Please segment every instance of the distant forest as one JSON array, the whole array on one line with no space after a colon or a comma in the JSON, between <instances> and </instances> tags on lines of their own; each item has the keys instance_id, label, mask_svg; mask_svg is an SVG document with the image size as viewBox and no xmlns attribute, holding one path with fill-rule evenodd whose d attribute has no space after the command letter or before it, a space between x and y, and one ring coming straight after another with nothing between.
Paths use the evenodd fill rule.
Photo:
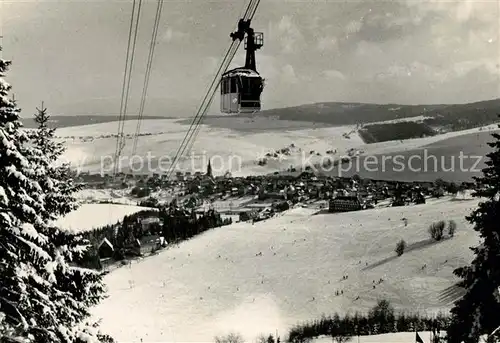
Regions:
<instances>
[{"instance_id":1,"label":"distant forest","mask_svg":"<svg viewBox=\"0 0 500 343\"><path fill-rule=\"evenodd\" d=\"M437 134L435 130L423 123L413 122L396 122L398 123L377 124L369 125L359 130L359 133L364 142L368 144L372 143L396 140L400 140L433 136Z\"/></svg>"},{"instance_id":2,"label":"distant forest","mask_svg":"<svg viewBox=\"0 0 500 343\"><path fill-rule=\"evenodd\" d=\"M299 121L309 121L337 125L351 125L372 123L421 116L428 118L423 121L430 126L444 126L453 131L491 124L499 120L500 108L500 99L491 100L472 103L451 105L408 105L386 104L340 103L336 102L326 103L319 103L286 108L274 109L262 111L255 116L268 117L277 117L282 120Z\"/></svg>"},{"instance_id":3,"label":"distant forest","mask_svg":"<svg viewBox=\"0 0 500 343\"><path fill-rule=\"evenodd\" d=\"M438 132L463 130L495 123L499 121L500 107L500 99L465 104L447 105L408 105L386 104L346 103L339 102L317 103L285 108L265 110L255 114L241 114L236 117L278 118L282 120L321 123L333 126L348 125L365 125L360 135L367 143L414 138L425 136L434 135ZM59 128L110 122L119 120L117 115L82 115L80 116L52 116L52 125ZM414 124L402 123L394 123L374 124L378 122L408 118L422 116L421 120ZM32 128L36 127L32 118L24 118L23 123L26 128ZM161 116L149 116L144 119L177 119L171 117ZM137 116L126 116L126 120L137 120ZM182 123L191 124L192 119L183 119ZM221 116L214 117L226 118L229 123L233 117Z\"/></svg>"}]
</instances>

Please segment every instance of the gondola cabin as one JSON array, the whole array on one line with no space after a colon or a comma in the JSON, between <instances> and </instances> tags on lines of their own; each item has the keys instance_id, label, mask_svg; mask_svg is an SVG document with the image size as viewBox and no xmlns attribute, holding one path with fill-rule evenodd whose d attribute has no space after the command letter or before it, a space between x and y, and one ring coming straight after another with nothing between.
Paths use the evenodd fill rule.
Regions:
<instances>
[{"instance_id":1,"label":"gondola cabin","mask_svg":"<svg viewBox=\"0 0 500 343\"><path fill-rule=\"evenodd\" d=\"M220 87L221 91L221 112L230 114L245 113L252 113L260 111L261 107L261 95L263 88L263 79L257 72L251 69L243 68L238 68L227 71L222 75Z\"/></svg>"}]
</instances>

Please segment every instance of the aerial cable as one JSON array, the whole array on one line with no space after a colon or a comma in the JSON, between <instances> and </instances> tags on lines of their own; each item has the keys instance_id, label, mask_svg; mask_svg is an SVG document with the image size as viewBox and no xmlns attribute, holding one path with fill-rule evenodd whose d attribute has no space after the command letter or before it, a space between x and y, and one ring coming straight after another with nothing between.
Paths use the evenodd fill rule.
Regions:
<instances>
[{"instance_id":1,"label":"aerial cable","mask_svg":"<svg viewBox=\"0 0 500 343\"><path fill-rule=\"evenodd\" d=\"M164 0L158 0L158 4L156 12L152 35L151 39L148 59L146 69L144 82L140 105L139 112L133 146L132 155L136 153L138 139L144 111L147 93L148 88L149 84L149 80L151 73L153 59L157 38L162 9Z\"/></svg>"},{"instance_id":2,"label":"aerial cable","mask_svg":"<svg viewBox=\"0 0 500 343\"><path fill-rule=\"evenodd\" d=\"M128 104L130 87L131 83L131 78L135 53L136 44L138 32L138 28L140 20L140 15L142 4L142 0L139 0L138 12L135 25L135 29L133 42L132 49L131 60L129 66L129 76L127 86L123 112L122 131L122 135L120 144L120 148L118 156L120 156L121 152L125 145L125 141L123 135L123 131L125 119L127 112L127 108Z\"/></svg>"},{"instance_id":3,"label":"aerial cable","mask_svg":"<svg viewBox=\"0 0 500 343\"><path fill-rule=\"evenodd\" d=\"M237 44L234 39L231 44L215 77L210 88L206 95L198 112L195 116L193 121L177 152L173 162L169 171L167 175L167 179L169 179L177 164L180 157L186 149L189 143L189 141L193 136L193 134L199 132L199 125L208 108L212 102L215 91L219 85L220 82L215 82L219 79L219 73L223 67L225 72L235 55L237 50L241 43L240 40ZM261 0L257 0L256 2L251 1L248 6L244 16L244 20L252 20L256 12L258 6ZM201 112L204 104L205 104L205 100L210 94L210 99L205 107L200 116L200 110ZM194 125L196 130L190 134L189 132ZM212 92L212 88L215 83L218 85ZM247 18L247 15L250 13L252 14ZM235 45L238 48L234 49ZM187 138L188 142L185 144ZM229 59L226 58L230 55Z\"/></svg>"},{"instance_id":4,"label":"aerial cable","mask_svg":"<svg viewBox=\"0 0 500 343\"><path fill-rule=\"evenodd\" d=\"M132 11L128 36L126 55L121 97L120 110L118 122L118 129L116 147L113 165L113 178L115 181L118 168L117 162L124 146L123 134L127 102L130 85L131 72L135 51L136 40L142 0L139 0L138 12L137 15L133 42L132 53L130 50L130 46L132 38L132 34L136 4L136 0L133 0ZM111 218L111 206L109 209L109 218ZM129 57L130 59L130 66L129 63Z\"/></svg>"},{"instance_id":5,"label":"aerial cable","mask_svg":"<svg viewBox=\"0 0 500 343\"><path fill-rule=\"evenodd\" d=\"M228 65L229 64L234 56L236 51L235 52L231 52L235 45L235 41L233 41L225 56L221 65L214 79L210 88L212 87L217 80L220 72L223 67L224 67L224 69L224 73L227 66L225 68L224 66L225 62L226 58L230 55L231 55ZM190 127L188 131L189 131L196 122L198 116L202 106L203 106L203 103L208 96L209 92L205 95L205 97L199 110L197 114L194 118L193 122ZM244 18L246 18L252 6L252 1L254 0L251 0L251 1L246 9L245 13ZM220 79L218 83L217 81L217 87L220 82ZM184 142L187 136L186 137L181 145L181 147ZM238 46L239 48L239 43Z\"/></svg>"},{"instance_id":6,"label":"aerial cable","mask_svg":"<svg viewBox=\"0 0 500 343\"><path fill-rule=\"evenodd\" d=\"M243 7L241 11L240 10L240 14L239 18L246 18L246 17L248 14L250 6L253 0L250 0L249 5L248 3L248 7L247 5L246 8L245 12L243 16L241 15L243 11L243 9L245 6L243 3Z\"/></svg>"},{"instance_id":7,"label":"aerial cable","mask_svg":"<svg viewBox=\"0 0 500 343\"><path fill-rule=\"evenodd\" d=\"M176 153L176 157L177 159L177 155L181 149L187 138L189 134L189 132L195 124L202 108L206 100L206 99L210 93L210 91L215 83L219 84L220 81L218 76L223 68L225 69L224 66L229 55L234 56L234 52L233 54L232 51L235 45L235 41L233 41L225 55L221 64L212 83L209 88L209 90L202 101L202 103L190 126L188 130L188 134L184 137L183 142L182 142L177 154ZM248 13L252 3L250 1L249 5L246 10L244 17L246 17ZM219 80L219 82L216 81Z\"/></svg>"},{"instance_id":8,"label":"aerial cable","mask_svg":"<svg viewBox=\"0 0 500 343\"><path fill-rule=\"evenodd\" d=\"M128 36L128 40L126 54L126 59L124 72L123 79L120 108L118 124L117 140L116 145L115 154L114 169L116 164L116 160L118 156L120 148L121 140L120 138L123 133L123 129L121 124L123 119L123 109L127 79L128 64L129 60L130 52L130 47L132 38L132 34L134 19L135 10L136 4L136 0L133 0L132 12L130 20L130 24Z\"/></svg>"},{"instance_id":9,"label":"aerial cable","mask_svg":"<svg viewBox=\"0 0 500 343\"><path fill-rule=\"evenodd\" d=\"M132 150L132 155L134 155L136 151L137 147L137 143L140 131L140 129L143 117L146 100L147 91L149 84L149 78L151 74L151 69L154 51L154 48L156 44L156 38L158 30L159 14L161 10L161 0L158 0L158 6L156 10L155 22L153 26L153 31L150 44L148 60L145 73L144 80L144 84L142 92L141 100L139 108L139 115L137 120L137 124L134 137L134 144Z\"/></svg>"},{"instance_id":10,"label":"aerial cable","mask_svg":"<svg viewBox=\"0 0 500 343\"><path fill-rule=\"evenodd\" d=\"M210 107L213 102L214 96L217 89L217 86L212 92L212 94L208 103L205 107L205 108L202 115L198 117L195 127L194 131L191 134L189 138L190 141L186 145L182 153L181 152L181 156L187 148L188 154L192 148L201 128L201 124L204 117L206 113ZM241 43L240 41L236 46L236 48L232 53L230 58L229 61L224 69L225 70L227 69L232 60L236 54ZM188 146L189 143L189 148Z\"/></svg>"},{"instance_id":11,"label":"aerial cable","mask_svg":"<svg viewBox=\"0 0 500 343\"><path fill-rule=\"evenodd\" d=\"M205 97L209 99L207 104L205 101L203 102L204 106L200 108L199 112L195 117L192 126L194 126L194 131L188 132L183 140L187 142L180 145L182 146L179 148L180 152L178 152L176 156L180 159L186 150L186 149L190 150L199 131L201 127L200 124L207 111L212 103L215 93L219 85L220 81L216 84L215 88L211 88ZM225 71L228 67L235 55L241 42L236 43L238 44L233 44L230 48L229 54L230 58L225 58L223 63L219 69L223 69L225 73ZM178 162L178 159L174 160L173 169ZM168 175L170 178L172 171Z\"/></svg>"},{"instance_id":12,"label":"aerial cable","mask_svg":"<svg viewBox=\"0 0 500 343\"><path fill-rule=\"evenodd\" d=\"M210 91L213 87L219 77L220 72L224 66L227 58L231 53L234 47L232 43L226 54L221 65L220 66L213 81L209 88L209 90L206 94L199 109L192 122L174 158L173 162L169 171L167 175L167 179L169 179L178 162L178 160L182 155L189 141L190 136L190 132L195 125L195 129L199 123L198 117L200 116L200 113L204 107L207 98L210 93Z\"/></svg>"},{"instance_id":13,"label":"aerial cable","mask_svg":"<svg viewBox=\"0 0 500 343\"><path fill-rule=\"evenodd\" d=\"M134 36L132 44L132 50L130 54L130 64L128 60L128 56L130 51L130 41L132 33L133 22L135 6L135 0L134 0L130 31L129 32L129 38L127 50L127 58L125 71L124 84L127 84L122 91L122 96L124 95L120 109L119 126L117 140L117 145L114 158L113 175L115 177L118 170L118 166L117 162L125 145L124 132L124 127L129 95L130 85L136 44L138 32L138 27L140 19L140 15L142 4L142 0L139 0L138 8L135 25ZM128 71L128 78L126 77Z\"/></svg>"},{"instance_id":14,"label":"aerial cable","mask_svg":"<svg viewBox=\"0 0 500 343\"><path fill-rule=\"evenodd\" d=\"M197 122L197 120L209 94L215 83L218 86L219 75L225 64L228 57L231 53L234 48L236 42L234 40L230 46L223 59L223 61L218 70L210 86L208 91L203 99L201 104L188 130L188 131L174 157L173 162L167 174L167 179L169 179L172 173L175 168L179 158L180 158L181 151L185 151L184 145L189 136L190 131Z\"/></svg>"},{"instance_id":15,"label":"aerial cable","mask_svg":"<svg viewBox=\"0 0 500 343\"><path fill-rule=\"evenodd\" d=\"M188 133L189 136L188 141L180 154L182 156L185 150L190 151L194 143L195 139L196 139L201 128L200 124L206 112L210 107L213 101L213 97L215 94L215 89L210 97L209 102L205 108L202 115L198 117L195 117L196 124L195 125L195 131L190 134ZM248 6L244 16L244 20L249 20L253 19L260 1L261 0L257 0L256 2L251 1ZM226 67L225 65L224 72L231 62L240 46L241 41L239 41L235 50L231 54L231 56L228 61ZM251 13L250 17L247 18L248 13ZM187 147L189 143L189 149Z\"/></svg>"},{"instance_id":16,"label":"aerial cable","mask_svg":"<svg viewBox=\"0 0 500 343\"><path fill-rule=\"evenodd\" d=\"M260 2L260 0L254 1L256 0L251 0L243 18L245 20L252 19L255 13L256 9ZM250 14L250 15L248 18L247 16Z\"/></svg>"},{"instance_id":17,"label":"aerial cable","mask_svg":"<svg viewBox=\"0 0 500 343\"><path fill-rule=\"evenodd\" d=\"M249 19L252 20L253 20L253 18L256 12L261 0L257 0L254 7L253 11Z\"/></svg>"},{"instance_id":18,"label":"aerial cable","mask_svg":"<svg viewBox=\"0 0 500 343\"><path fill-rule=\"evenodd\" d=\"M207 111L210 107L213 101L214 95L218 87L220 82L218 82L215 87L211 89L211 93L206 96L209 99L204 108L201 115L199 115L195 124L195 131L193 131L188 139L188 143L185 145L184 149L181 153L181 155L183 154L186 149L187 145L194 135L195 138L197 136L196 132L198 132L201 127L200 125L203 118ZM241 42L237 42L239 43L235 45L233 45L232 50L229 55L230 56L226 61L224 68L223 67L224 72L226 71L229 66L237 51ZM189 151L190 147L188 150Z\"/></svg>"},{"instance_id":19,"label":"aerial cable","mask_svg":"<svg viewBox=\"0 0 500 343\"><path fill-rule=\"evenodd\" d=\"M243 10L246 8L245 3L247 1L243 1L243 3L242 7L240 11L239 18L242 18Z\"/></svg>"},{"instance_id":20,"label":"aerial cable","mask_svg":"<svg viewBox=\"0 0 500 343\"><path fill-rule=\"evenodd\" d=\"M219 68L214 79L211 84L208 91L205 96L200 107L191 124L186 135L183 140L175 156L167 177L169 179L178 162L180 158L185 150L191 136L190 132L195 125L195 129L199 125L199 121L200 113L205 111L206 106L204 106L206 101L215 85L217 86L215 88L216 90L220 81L218 82L220 71L228 67L224 65L228 64L227 63L228 56L235 56L233 51L236 44L236 42L233 41L224 58L222 63Z\"/></svg>"}]
</instances>

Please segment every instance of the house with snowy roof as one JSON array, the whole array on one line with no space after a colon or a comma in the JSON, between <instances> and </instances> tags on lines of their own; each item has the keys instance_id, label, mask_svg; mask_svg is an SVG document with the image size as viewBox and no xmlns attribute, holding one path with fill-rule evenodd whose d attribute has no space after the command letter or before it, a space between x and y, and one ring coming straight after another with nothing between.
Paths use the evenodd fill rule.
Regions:
<instances>
[{"instance_id":1,"label":"house with snowy roof","mask_svg":"<svg viewBox=\"0 0 500 343\"><path fill-rule=\"evenodd\" d=\"M114 253L114 248L110 241L106 238L104 238L100 243L98 246L98 254L100 259L104 259L112 257Z\"/></svg>"}]
</instances>

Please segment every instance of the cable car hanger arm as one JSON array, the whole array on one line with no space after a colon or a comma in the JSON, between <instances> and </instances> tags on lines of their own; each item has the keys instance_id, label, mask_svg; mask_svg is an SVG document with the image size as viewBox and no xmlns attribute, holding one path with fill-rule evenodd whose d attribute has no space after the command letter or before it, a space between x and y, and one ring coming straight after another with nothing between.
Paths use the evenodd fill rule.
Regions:
<instances>
[{"instance_id":1,"label":"cable car hanger arm","mask_svg":"<svg viewBox=\"0 0 500 343\"><path fill-rule=\"evenodd\" d=\"M245 47L246 53L245 64L244 68L252 70L257 72L256 68L256 64L255 51L259 49L263 46L263 32L255 33L251 25L251 18L245 19L243 18L238 21L238 30L230 34L230 37L234 40L232 41L238 40L242 41L245 37L245 33L247 37ZM258 41L255 41L257 37Z\"/></svg>"}]
</instances>

